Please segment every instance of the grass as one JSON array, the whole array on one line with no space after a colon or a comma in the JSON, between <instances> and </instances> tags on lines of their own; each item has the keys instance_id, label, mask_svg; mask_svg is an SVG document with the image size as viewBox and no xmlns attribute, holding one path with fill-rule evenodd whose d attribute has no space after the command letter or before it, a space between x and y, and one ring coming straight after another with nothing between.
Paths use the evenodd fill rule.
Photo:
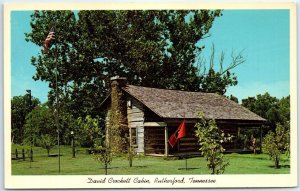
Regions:
<instances>
[{"instance_id":1,"label":"grass","mask_svg":"<svg viewBox=\"0 0 300 191\"><path fill-rule=\"evenodd\" d=\"M185 160L172 159L166 160L161 157L155 157L145 156L135 157L133 163L133 167L129 167L129 163L125 156L114 157L108 172L109 175L131 175L154 174L210 174L210 172L207 168L206 161L203 157L191 158L187 160L188 171L185 168ZM266 154L261 154L256 155L252 154L234 154L226 154L225 157L229 160L230 164L225 170L225 174L286 174L290 173L289 161L286 156L282 155L281 168L277 169L274 168L273 163ZM104 174L104 170L100 163L94 160L93 156L86 153L86 148L77 148L78 152L76 158L72 158L71 150L70 146L61 146L61 175L97 175ZM58 157L47 157L47 151L39 147L34 147L34 161L30 164L29 159L24 160L12 160L12 175L58 175ZM22 147L19 145L12 145L12 153L14 153L16 148L21 151ZM49 154L58 155L57 148L53 148ZM26 147L25 150L30 148Z\"/></svg>"}]
</instances>

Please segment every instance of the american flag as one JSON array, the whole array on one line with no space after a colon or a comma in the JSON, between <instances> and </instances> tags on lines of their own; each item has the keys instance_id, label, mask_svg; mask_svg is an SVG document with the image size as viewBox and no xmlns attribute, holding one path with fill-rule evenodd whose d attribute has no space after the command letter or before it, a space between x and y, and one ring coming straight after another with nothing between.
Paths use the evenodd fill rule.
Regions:
<instances>
[{"instance_id":1,"label":"american flag","mask_svg":"<svg viewBox=\"0 0 300 191\"><path fill-rule=\"evenodd\" d=\"M42 52L43 54L47 54L49 49L53 43L53 42L55 39L55 33L52 29L48 34L47 37L43 43Z\"/></svg>"}]
</instances>

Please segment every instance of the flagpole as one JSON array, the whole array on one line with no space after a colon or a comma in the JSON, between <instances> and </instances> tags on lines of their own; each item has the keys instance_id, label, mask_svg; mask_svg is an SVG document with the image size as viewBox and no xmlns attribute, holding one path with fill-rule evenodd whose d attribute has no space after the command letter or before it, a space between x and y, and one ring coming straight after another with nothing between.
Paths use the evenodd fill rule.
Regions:
<instances>
[{"instance_id":1,"label":"flagpole","mask_svg":"<svg viewBox=\"0 0 300 191\"><path fill-rule=\"evenodd\" d=\"M61 168L60 161L60 132L58 120L58 108L59 110L58 101L58 71L57 56L58 52L57 45L55 47L55 60L56 70L55 74L56 86L56 94L55 92L56 96L55 95L56 99L56 124L58 136L58 171L60 174L60 166Z\"/></svg>"},{"instance_id":2,"label":"flagpole","mask_svg":"<svg viewBox=\"0 0 300 191\"><path fill-rule=\"evenodd\" d=\"M56 112L55 117L55 121L57 130L58 152L58 171L60 174L61 169L60 152L60 136L59 119L58 120L59 113L58 115L59 110L59 106L58 91L58 57L58 50L57 43L55 43L55 71L56 69L55 76L55 81L56 85L55 90L55 98L56 102L55 107ZM54 27L51 27L50 32L53 35L54 35ZM54 40L53 36L52 37L51 35L51 40Z\"/></svg>"},{"instance_id":3,"label":"flagpole","mask_svg":"<svg viewBox=\"0 0 300 191\"><path fill-rule=\"evenodd\" d=\"M58 117L59 104L57 103L59 102L58 95L58 58L57 60L58 54L58 50L57 43L55 43L54 61L55 63L55 85L56 83L55 92L55 104L54 108L55 116L55 124L57 133L58 149L58 171L60 174L60 166L61 168L60 159L60 131ZM47 36L47 37L43 43L43 47L42 52L44 54L48 54L49 49L53 43L54 39L55 40L54 36L55 37L54 33L55 23L54 26L52 26Z\"/></svg>"},{"instance_id":4,"label":"flagpole","mask_svg":"<svg viewBox=\"0 0 300 191\"><path fill-rule=\"evenodd\" d=\"M58 91L58 62L57 64L58 51L57 44L56 46L56 72L57 70L56 77L56 95L57 103L57 107L59 110L59 106ZM58 154L59 172L60 174L61 168L60 152L60 131L58 119L58 112L57 115L57 121L58 137Z\"/></svg>"},{"instance_id":5,"label":"flagpole","mask_svg":"<svg viewBox=\"0 0 300 191\"><path fill-rule=\"evenodd\" d=\"M180 151L180 138L178 141L178 154ZM183 115L184 121L185 119L185 113L184 111Z\"/></svg>"},{"instance_id":6,"label":"flagpole","mask_svg":"<svg viewBox=\"0 0 300 191\"><path fill-rule=\"evenodd\" d=\"M185 165L187 171L187 156L185 156ZM184 121L185 119L185 111L184 113Z\"/></svg>"},{"instance_id":7,"label":"flagpole","mask_svg":"<svg viewBox=\"0 0 300 191\"><path fill-rule=\"evenodd\" d=\"M56 106L55 105L56 113L56 126L57 130L58 146L58 171L60 174L61 168L60 151L60 136L59 119L58 120L59 113L58 115L59 110L59 106L58 89L58 57L58 50L57 43L55 43L55 66L56 70L55 74L56 88L55 92ZM53 35L54 34L55 26L52 26L50 30L50 33L51 31Z\"/></svg>"}]
</instances>

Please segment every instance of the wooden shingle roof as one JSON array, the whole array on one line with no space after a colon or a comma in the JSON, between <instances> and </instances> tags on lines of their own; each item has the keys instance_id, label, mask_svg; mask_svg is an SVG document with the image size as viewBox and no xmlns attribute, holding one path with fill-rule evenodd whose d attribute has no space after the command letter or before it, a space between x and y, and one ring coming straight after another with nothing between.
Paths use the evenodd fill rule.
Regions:
<instances>
[{"instance_id":1,"label":"wooden shingle roof","mask_svg":"<svg viewBox=\"0 0 300 191\"><path fill-rule=\"evenodd\" d=\"M186 91L174 90L161 89L144 87L138 86L128 85L122 88L125 91L130 95L139 101L159 116L163 118L184 118L182 117L193 119L198 118L198 113L203 112L206 118L220 120L242 120L259 121L263 122L266 120L247 109L223 96L213 93L190 92Z\"/></svg>"}]
</instances>

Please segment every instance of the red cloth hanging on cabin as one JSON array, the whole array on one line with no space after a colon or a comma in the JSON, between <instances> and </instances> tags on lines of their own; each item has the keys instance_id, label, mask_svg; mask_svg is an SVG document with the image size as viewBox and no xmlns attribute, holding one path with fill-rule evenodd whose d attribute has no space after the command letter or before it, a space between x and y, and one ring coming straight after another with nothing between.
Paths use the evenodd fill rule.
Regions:
<instances>
[{"instance_id":1,"label":"red cloth hanging on cabin","mask_svg":"<svg viewBox=\"0 0 300 191\"><path fill-rule=\"evenodd\" d=\"M174 134L173 133L169 139L169 143L171 146L173 148L177 141L177 137L176 136L177 130Z\"/></svg>"},{"instance_id":2,"label":"red cloth hanging on cabin","mask_svg":"<svg viewBox=\"0 0 300 191\"><path fill-rule=\"evenodd\" d=\"M181 123L178 129L180 129L178 131L178 135L177 139L182 139L180 138L185 137L186 133L185 126L185 118Z\"/></svg>"},{"instance_id":3,"label":"red cloth hanging on cabin","mask_svg":"<svg viewBox=\"0 0 300 191\"><path fill-rule=\"evenodd\" d=\"M173 149L173 147L174 147L178 140L184 137L185 137L186 133L185 126L185 119L184 119L179 126L177 130L173 133L169 139L169 143Z\"/></svg>"}]
</instances>

